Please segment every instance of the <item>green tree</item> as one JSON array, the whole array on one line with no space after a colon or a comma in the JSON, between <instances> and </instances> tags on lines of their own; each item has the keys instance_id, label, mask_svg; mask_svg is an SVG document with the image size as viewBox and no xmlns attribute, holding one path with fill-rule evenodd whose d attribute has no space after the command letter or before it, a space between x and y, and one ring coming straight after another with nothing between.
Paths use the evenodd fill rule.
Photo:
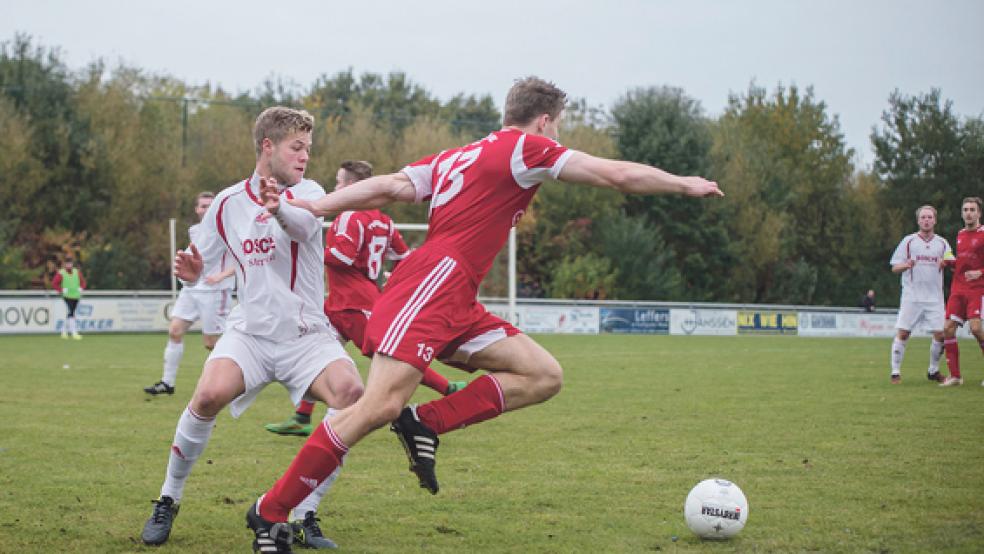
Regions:
<instances>
[{"instance_id":1,"label":"green tree","mask_svg":"<svg viewBox=\"0 0 984 554\"><path fill-rule=\"evenodd\" d=\"M847 225L846 214L847 193L851 185L853 151L845 146L837 118L828 116L825 103L816 99L811 88L801 92L799 88L778 86L770 96L763 88L752 85L744 96L733 95L725 112L714 129L714 146L711 153L713 175L724 184L728 202L722 205L719 214L732 228L730 249L737 263L729 268L728 297L738 301L796 304L823 304L838 303L855 294L850 278L844 271L848 259L856 254L850 249L839 248L835 254L830 249Z\"/></svg>"},{"instance_id":2,"label":"green tree","mask_svg":"<svg viewBox=\"0 0 984 554\"><path fill-rule=\"evenodd\" d=\"M889 96L889 107L882 115L882 127L873 131L871 139L876 155L874 166L875 172L885 183L881 198L885 209L893 210L900 217L908 219L917 207L926 204L934 205L939 211L937 232L952 239L962 226L959 203L962 198L969 196L980 196L984 185L984 122L980 117L961 120L953 111L953 102L943 99L940 89L932 89L929 93L911 96L895 91Z\"/></svg>"}]
</instances>

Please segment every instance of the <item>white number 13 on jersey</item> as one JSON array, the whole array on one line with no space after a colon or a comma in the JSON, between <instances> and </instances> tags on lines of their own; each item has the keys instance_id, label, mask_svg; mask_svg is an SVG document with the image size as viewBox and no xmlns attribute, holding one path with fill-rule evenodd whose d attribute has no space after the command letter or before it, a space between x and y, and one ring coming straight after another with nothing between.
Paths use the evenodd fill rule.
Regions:
<instances>
[{"instance_id":1,"label":"white number 13 on jersey","mask_svg":"<svg viewBox=\"0 0 984 554\"><path fill-rule=\"evenodd\" d=\"M464 176L460 174L476 161L482 150L481 146L471 150L460 151L441 162L438 167L438 178L430 208L431 213L435 209L447 203L459 193L463 186ZM442 190L447 182L451 182L447 189ZM459 160L463 162L455 168L454 166Z\"/></svg>"}]
</instances>

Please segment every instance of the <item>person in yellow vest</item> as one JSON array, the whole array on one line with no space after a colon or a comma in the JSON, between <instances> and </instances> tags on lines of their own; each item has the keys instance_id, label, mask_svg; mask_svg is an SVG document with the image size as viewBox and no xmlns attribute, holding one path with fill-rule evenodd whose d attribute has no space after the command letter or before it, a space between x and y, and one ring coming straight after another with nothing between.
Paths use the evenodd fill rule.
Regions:
<instances>
[{"instance_id":1,"label":"person in yellow vest","mask_svg":"<svg viewBox=\"0 0 984 554\"><path fill-rule=\"evenodd\" d=\"M57 273L53 281L53 287L59 291L67 305L67 316L61 332L61 337L66 340L70 332L73 339L78 340L82 338L78 331L78 327L74 315L82 293L86 286L84 278L79 270L75 268L73 259L66 258L61 269Z\"/></svg>"}]
</instances>

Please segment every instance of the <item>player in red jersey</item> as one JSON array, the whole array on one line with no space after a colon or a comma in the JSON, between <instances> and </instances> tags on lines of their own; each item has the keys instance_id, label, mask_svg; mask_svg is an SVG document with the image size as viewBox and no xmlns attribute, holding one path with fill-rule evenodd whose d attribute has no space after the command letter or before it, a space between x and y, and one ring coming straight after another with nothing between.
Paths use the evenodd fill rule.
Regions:
<instances>
[{"instance_id":1,"label":"player in red jersey","mask_svg":"<svg viewBox=\"0 0 984 554\"><path fill-rule=\"evenodd\" d=\"M958 232L956 246L956 259L950 295L946 308L946 320L944 328L944 348L950 375L939 386L958 386L963 383L959 363L959 353L956 335L957 328L968 321L971 333L975 336L984 353L984 332L981 325L981 310L984 291L984 229L981 225L982 201L980 197L968 197L963 200L961 211L966 227Z\"/></svg>"},{"instance_id":2,"label":"player in red jersey","mask_svg":"<svg viewBox=\"0 0 984 554\"><path fill-rule=\"evenodd\" d=\"M329 295L324 304L325 313L344 341L350 340L360 348L364 355L371 357L373 352L365 346L365 329L374 304L380 294L377 280L382 270L384 260L399 262L409 254L410 249L390 218L378 210L348 211L338 215L331 225L325 250L325 263ZM314 401L302 400L293 416L284 422L266 424L265 429L276 434L308 436L312 430L311 417ZM368 162L348 160L342 163L337 173L335 191L372 176L372 167ZM464 387L465 381L452 381L428 367L424 372L421 383L443 395L450 394Z\"/></svg>"},{"instance_id":3,"label":"player in red jersey","mask_svg":"<svg viewBox=\"0 0 984 554\"><path fill-rule=\"evenodd\" d=\"M310 487L329 477L350 447L372 431L390 422L405 448L422 487L436 494L435 458L439 434L547 400L561 390L562 370L555 357L507 322L487 312L476 300L478 287L507 238L510 228L519 221L541 182L550 178L641 194L677 193L695 197L724 196L717 184L698 177L679 177L646 165L600 158L567 149L556 142L566 94L549 82L533 77L517 81L507 95L503 129L471 144L427 157L392 175L379 176L311 202L298 203L318 214L335 214L346 209L373 209L394 201L430 201L429 232L424 244L397 268L376 305L366 334L375 352L364 397L317 426L282 478L248 510L247 519L257 536L267 536L310 491ZM489 371L455 394L418 406L404 407L421 377L421 371L435 357L472 370L480 367ZM280 208L279 199L271 190L264 197L268 211L275 214ZM277 552L290 552L290 544L280 540L276 545Z\"/></svg>"}]
</instances>

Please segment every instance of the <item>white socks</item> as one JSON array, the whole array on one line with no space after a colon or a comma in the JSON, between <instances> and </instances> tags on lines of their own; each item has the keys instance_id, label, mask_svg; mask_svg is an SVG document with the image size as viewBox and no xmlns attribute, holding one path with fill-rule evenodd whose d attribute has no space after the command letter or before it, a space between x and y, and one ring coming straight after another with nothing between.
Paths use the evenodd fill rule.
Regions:
<instances>
[{"instance_id":1,"label":"white socks","mask_svg":"<svg viewBox=\"0 0 984 554\"><path fill-rule=\"evenodd\" d=\"M939 364L944 348L944 343L941 341L937 342L935 339L931 340L930 361L928 371L929 374L933 374L939 372Z\"/></svg>"},{"instance_id":2,"label":"white socks","mask_svg":"<svg viewBox=\"0 0 984 554\"><path fill-rule=\"evenodd\" d=\"M186 407L179 420L171 450L165 480L161 490L161 496L170 496L176 502L180 501L185 483L192 468L199 457L206 447L215 424L215 418L202 418L191 411L190 407Z\"/></svg>"},{"instance_id":3,"label":"white socks","mask_svg":"<svg viewBox=\"0 0 984 554\"><path fill-rule=\"evenodd\" d=\"M340 466L331 474L300 503L293 510L293 514L290 520L298 520L303 519L306 512L310 511L317 512L322 499L330 489L337 478L342 467ZM327 419L337 411L332 408L328 408L326 415L324 419ZM341 463L344 463L344 455Z\"/></svg>"},{"instance_id":4,"label":"white socks","mask_svg":"<svg viewBox=\"0 0 984 554\"><path fill-rule=\"evenodd\" d=\"M164 363L163 368L162 381L168 385L173 387L175 383L178 367L183 356L184 347L183 342L175 343L168 340L164 353Z\"/></svg>"},{"instance_id":5,"label":"white socks","mask_svg":"<svg viewBox=\"0 0 984 554\"><path fill-rule=\"evenodd\" d=\"M905 353L906 341L902 341L897 337L893 339L891 354L891 371L892 375L900 375L900 370Z\"/></svg>"}]
</instances>

